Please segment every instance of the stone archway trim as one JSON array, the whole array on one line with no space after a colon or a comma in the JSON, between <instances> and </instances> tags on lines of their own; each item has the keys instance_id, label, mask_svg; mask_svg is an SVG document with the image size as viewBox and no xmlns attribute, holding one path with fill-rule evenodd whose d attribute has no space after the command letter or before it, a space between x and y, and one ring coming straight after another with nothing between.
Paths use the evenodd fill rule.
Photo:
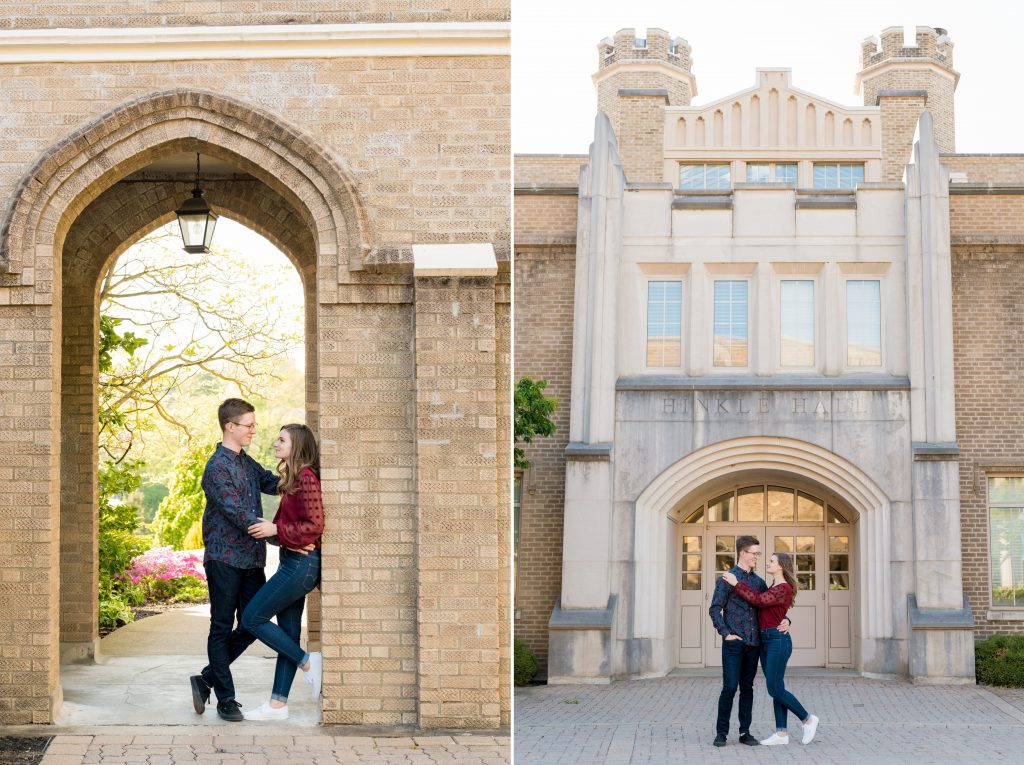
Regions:
<instances>
[{"instance_id":1,"label":"stone archway trim","mask_svg":"<svg viewBox=\"0 0 1024 765\"><path fill-rule=\"evenodd\" d=\"M818 482L846 500L859 514L858 535L861 634L865 638L887 638L893 635L890 514L890 501L873 480L847 460L819 446L793 439L772 437L747 437L720 442L701 449L676 462L657 477L636 500L634 556L635 563L634 638L667 639L671 578L665 575L669 545L667 515L682 499L705 483L736 471L756 469L786 471Z\"/></svg>"}]
</instances>

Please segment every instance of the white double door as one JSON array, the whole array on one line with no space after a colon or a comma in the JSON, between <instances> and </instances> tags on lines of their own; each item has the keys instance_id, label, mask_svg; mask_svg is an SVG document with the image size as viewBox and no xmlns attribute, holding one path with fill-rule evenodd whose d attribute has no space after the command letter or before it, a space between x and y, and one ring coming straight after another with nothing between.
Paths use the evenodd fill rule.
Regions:
<instances>
[{"instance_id":1,"label":"white double door","mask_svg":"<svg viewBox=\"0 0 1024 765\"><path fill-rule=\"evenodd\" d=\"M751 526L730 524L726 526L681 527L681 549L679 629L681 665L721 666L721 637L714 628L708 613L715 585L722 573L736 564L735 539L747 533L760 539L762 553L755 571L767 581L765 567L768 557L775 552L787 552L792 555L801 589L789 613L793 646L790 666L849 666L851 641L849 573L849 528L826 528L822 526Z\"/></svg>"}]
</instances>

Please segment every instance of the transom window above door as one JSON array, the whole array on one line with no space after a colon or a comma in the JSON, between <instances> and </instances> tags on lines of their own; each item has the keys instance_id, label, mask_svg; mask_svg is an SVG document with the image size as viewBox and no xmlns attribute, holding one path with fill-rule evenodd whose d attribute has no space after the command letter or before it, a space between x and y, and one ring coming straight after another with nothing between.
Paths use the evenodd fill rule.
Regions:
<instances>
[{"instance_id":1,"label":"transom window above door","mask_svg":"<svg viewBox=\"0 0 1024 765\"><path fill-rule=\"evenodd\" d=\"M769 484L759 484L736 489L717 495L690 511L683 519L682 523L720 523L725 522L748 523L782 523L845 524L850 523L847 512L830 504L825 500L797 489Z\"/></svg>"}]
</instances>

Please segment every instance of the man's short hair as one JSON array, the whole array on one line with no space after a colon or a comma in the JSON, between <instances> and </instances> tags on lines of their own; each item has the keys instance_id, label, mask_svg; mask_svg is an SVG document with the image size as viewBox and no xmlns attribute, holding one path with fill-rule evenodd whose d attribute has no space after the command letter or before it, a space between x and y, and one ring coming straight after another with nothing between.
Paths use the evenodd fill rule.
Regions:
<instances>
[{"instance_id":1,"label":"man's short hair","mask_svg":"<svg viewBox=\"0 0 1024 765\"><path fill-rule=\"evenodd\" d=\"M737 538L736 543L737 553L742 552L755 545L760 545L759 539L751 535L742 535Z\"/></svg>"},{"instance_id":2,"label":"man's short hair","mask_svg":"<svg viewBox=\"0 0 1024 765\"><path fill-rule=\"evenodd\" d=\"M255 411L254 406L248 402L237 398L229 398L222 402L218 409L218 418L222 431L226 428L226 424L245 414L250 413Z\"/></svg>"}]
</instances>

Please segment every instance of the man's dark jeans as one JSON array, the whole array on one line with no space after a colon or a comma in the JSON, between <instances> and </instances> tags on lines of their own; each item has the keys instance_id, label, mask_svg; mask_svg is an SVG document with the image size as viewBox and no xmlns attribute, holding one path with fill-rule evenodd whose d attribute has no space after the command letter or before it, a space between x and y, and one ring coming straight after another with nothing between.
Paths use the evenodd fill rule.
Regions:
<instances>
[{"instance_id":1,"label":"man's dark jeans","mask_svg":"<svg viewBox=\"0 0 1024 765\"><path fill-rule=\"evenodd\" d=\"M212 687L219 702L229 701L235 699L235 690L229 665L256 640L255 636L241 627L241 616L249 602L266 582L263 568L239 569L212 559L205 564L209 592L211 619L208 641L208 664L201 673L205 682Z\"/></svg>"},{"instance_id":2,"label":"man's dark jeans","mask_svg":"<svg viewBox=\"0 0 1024 765\"><path fill-rule=\"evenodd\" d=\"M738 713L740 734L749 732L752 718L753 692L753 684L756 674L760 650L758 646L751 646L740 640L723 640L722 650L723 688L720 696L716 731L718 735L727 736L729 729L734 697L738 687L740 694L739 709Z\"/></svg>"}]
</instances>

